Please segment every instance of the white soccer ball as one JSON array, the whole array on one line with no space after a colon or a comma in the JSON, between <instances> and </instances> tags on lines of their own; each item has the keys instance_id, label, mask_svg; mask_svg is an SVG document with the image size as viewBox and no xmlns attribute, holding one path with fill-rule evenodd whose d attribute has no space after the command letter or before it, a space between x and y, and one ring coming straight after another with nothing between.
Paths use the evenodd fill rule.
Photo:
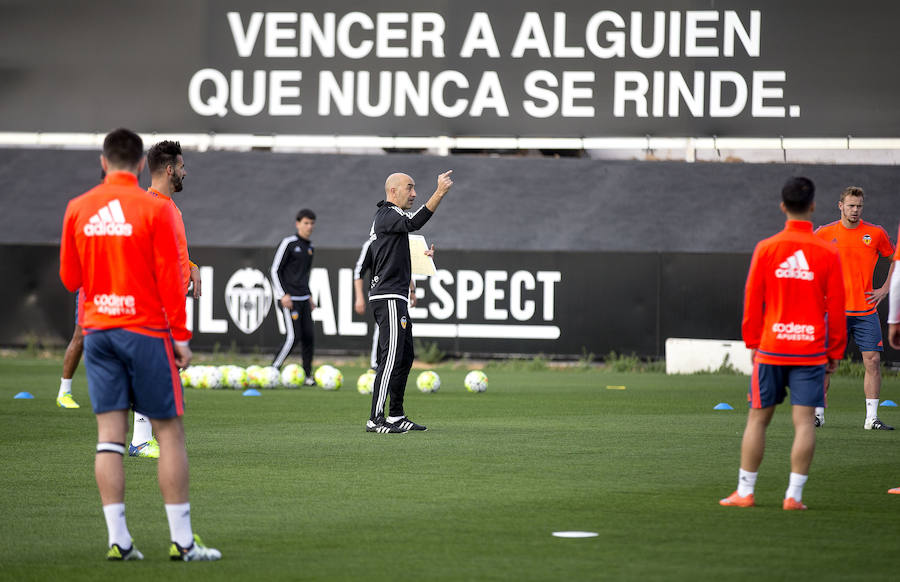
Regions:
<instances>
[{"instance_id":1,"label":"white soccer ball","mask_svg":"<svg viewBox=\"0 0 900 582\"><path fill-rule=\"evenodd\" d=\"M208 366L202 365L192 366L188 368L188 372L191 386L196 389L211 389L212 387L211 383L212 379L208 372Z\"/></svg>"},{"instance_id":2,"label":"white soccer ball","mask_svg":"<svg viewBox=\"0 0 900 582\"><path fill-rule=\"evenodd\" d=\"M188 379L188 385L193 388L202 389L201 385L204 381L204 372L201 366L189 366L184 372Z\"/></svg>"},{"instance_id":3,"label":"white soccer ball","mask_svg":"<svg viewBox=\"0 0 900 582\"><path fill-rule=\"evenodd\" d=\"M486 391L488 384L488 379L484 372L479 370L474 370L467 374L464 380L464 385L469 392L478 393Z\"/></svg>"},{"instance_id":4,"label":"white soccer ball","mask_svg":"<svg viewBox=\"0 0 900 582\"><path fill-rule=\"evenodd\" d=\"M306 376L302 366L295 364L287 364L281 371L281 383L284 387L291 388L298 388L302 386Z\"/></svg>"},{"instance_id":5,"label":"white soccer ball","mask_svg":"<svg viewBox=\"0 0 900 582\"><path fill-rule=\"evenodd\" d=\"M343 376L341 372L336 368L327 364L321 366L315 371L314 376L317 385L326 390L337 390L342 386Z\"/></svg>"},{"instance_id":6,"label":"white soccer ball","mask_svg":"<svg viewBox=\"0 0 900 582\"><path fill-rule=\"evenodd\" d=\"M246 389L250 384L248 375L245 369L238 366L230 365L225 367L226 369L223 375L223 385L228 388L235 389Z\"/></svg>"},{"instance_id":7,"label":"white soccer ball","mask_svg":"<svg viewBox=\"0 0 900 582\"><path fill-rule=\"evenodd\" d=\"M417 388L424 393L432 393L437 391L441 385L441 380L438 374L433 371L424 371L418 375L416 382Z\"/></svg>"},{"instance_id":8,"label":"white soccer ball","mask_svg":"<svg viewBox=\"0 0 900 582\"><path fill-rule=\"evenodd\" d=\"M206 366L206 379L209 389L219 389L223 388L222 374L219 368L215 366Z\"/></svg>"},{"instance_id":9,"label":"white soccer ball","mask_svg":"<svg viewBox=\"0 0 900 582\"><path fill-rule=\"evenodd\" d=\"M357 383L357 389L360 394L370 394L373 392L374 382L376 374L375 370L370 369L359 376Z\"/></svg>"}]
</instances>

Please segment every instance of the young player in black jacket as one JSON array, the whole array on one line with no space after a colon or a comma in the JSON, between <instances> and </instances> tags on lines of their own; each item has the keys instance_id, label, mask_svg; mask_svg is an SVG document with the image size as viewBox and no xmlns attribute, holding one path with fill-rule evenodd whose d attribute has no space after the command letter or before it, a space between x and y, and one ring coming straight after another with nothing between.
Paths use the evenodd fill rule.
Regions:
<instances>
[{"instance_id":1,"label":"young player in black jacket","mask_svg":"<svg viewBox=\"0 0 900 582\"><path fill-rule=\"evenodd\" d=\"M302 363L306 376L305 385L313 385L312 364L314 349L314 329L311 313L316 307L311 297L309 286L309 278L314 256L314 247L309 239L315 226L316 215L312 210L303 209L298 212L296 219L297 234L284 238L276 251L271 270L274 297L278 300L284 317L286 330L285 343L272 362L272 366L280 368L299 340L301 344Z\"/></svg>"}]
</instances>

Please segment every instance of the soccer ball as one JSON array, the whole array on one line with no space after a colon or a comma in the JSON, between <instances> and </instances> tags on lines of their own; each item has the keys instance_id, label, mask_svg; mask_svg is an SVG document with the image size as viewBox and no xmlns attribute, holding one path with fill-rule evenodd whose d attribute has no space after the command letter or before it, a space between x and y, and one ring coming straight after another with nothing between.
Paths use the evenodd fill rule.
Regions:
<instances>
[{"instance_id":1,"label":"soccer ball","mask_svg":"<svg viewBox=\"0 0 900 582\"><path fill-rule=\"evenodd\" d=\"M319 386L326 390L337 390L342 386L343 378L342 374L338 369L326 364L319 367L314 374L314 379Z\"/></svg>"},{"instance_id":2,"label":"soccer ball","mask_svg":"<svg viewBox=\"0 0 900 582\"><path fill-rule=\"evenodd\" d=\"M248 375L245 369L238 366L231 365L225 366L225 370L223 374L222 380L224 387L235 389L244 389L249 387L250 383Z\"/></svg>"},{"instance_id":3,"label":"soccer ball","mask_svg":"<svg viewBox=\"0 0 900 582\"><path fill-rule=\"evenodd\" d=\"M281 383L281 376L280 372L276 367L268 366L260 369L257 374L257 386L264 389L271 389L280 387Z\"/></svg>"},{"instance_id":4,"label":"soccer ball","mask_svg":"<svg viewBox=\"0 0 900 582\"><path fill-rule=\"evenodd\" d=\"M205 366L205 372L206 384L209 389L220 389L222 386L222 375L216 366Z\"/></svg>"},{"instance_id":5,"label":"soccer ball","mask_svg":"<svg viewBox=\"0 0 900 582\"><path fill-rule=\"evenodd\" d=\"M230 371L233 366L229 365L222 365L216 367L219 374L220 379L218 388L230 388L232 387L229 382L229 375Z\"/></svg>"},{"instance_id":6,"label":"soccer ball","mask_svg":"<svg viewBox=\"0 0 900 582\"><path fill-rule=\"evenodd\" d=\"M359 376L357 383L357 389L360 394L371 394L373 391L374 383L376 372L371 369Z\"/></svg>"},{"instance_id":7,"label":"soccer ball","mask_svg":"<svg viewBox=\"0 0 900 582\"><path fill-rule=\"evenodd\" d=\"M298 388L302 386L306 376L302 366L295 364L289 364L281 370L280 380L283 386L289 388Z\"/></svg>"},{"instance_id":8,"label":"soccer ball","mask_svg":"<svg viewBox=\"0 0 900 582\"><path fill-rule=\"evenodd\" d=\"M188 368L183 368L185 369L180 370L179 375L181 379L182 385L184 388L188 388L192 387L190 374L188 372Z\"/></svg>"},{"instance_id":9,"label":"soccer ball","mask_svg":"<svg viewBox=\"0 0 900 582\"><path fill-rule=\"evenodd\" d=\"M212 366L192 366L187 369L191 386L198 389L215 389L220 387L221 383L221 375L216 367Z\"/></svg>"},{"instance_id":10,"label":"soccer ball","mask_svg":"<svg viewBox=\"0 0 900 582\"><path fill-rule=\"evenodd\" d=\"M188 380L187 385L193 388L200 389L204 387L200 385L204 382L204 372L202 366L190 366L183 371Z\"/></svg>"},{"instance_id":11,"label":"soccer ball","mask_svg":"<svg viewBox=\"0 0 900 582\"><path fill-rule=\"evenodd\" d=\"M424 393L432 393L437 391L441 385L441 380L437 373L433 371L424 371L417 376L416 384L419 390Z\"/></svg>"},{"instance_id":12,"label":"soccer ball","mask_svg":"<svg viewBox=\"0 0 900 582\"><path fill-rule=\"evenodd\" d=\"M250 385L256 388L268 389L280 386L280 373L275 367L248 366L247 371Z\"/></svg>"},{"instance_id":13,"label":"soccer ball","mask_svg":"<svg viewBox=\"0 0 900 582\"><path fill-rule=\"evenodd\" d=\"M219 368L215 366L206 366L206 379L209 389L221 389L223 386L223 376Z\"/></svg>"},{"instance_id":14,"label":"soccer ball","mask_svg":"<svg viewBox=\"0 0 900 582\"><path fill-rule=\"evenodd\" d=\"M258 365L250 365L245 369L248 379L249 385L254 386L256 381L255 379L259 376L260 371L262 367Z\"/></svg>"},{"instance_id":15,"label":"soccer ball","mask_svg":"<svg viewBox=\"0 0 900 582\"><path fill-rule=\"evenodd\" d=\"M464 385L469 392L478 393L484 392L488 386L488 379L484 372L475 369L467 374L464 380Z\"/></svg>"}]
</instances>

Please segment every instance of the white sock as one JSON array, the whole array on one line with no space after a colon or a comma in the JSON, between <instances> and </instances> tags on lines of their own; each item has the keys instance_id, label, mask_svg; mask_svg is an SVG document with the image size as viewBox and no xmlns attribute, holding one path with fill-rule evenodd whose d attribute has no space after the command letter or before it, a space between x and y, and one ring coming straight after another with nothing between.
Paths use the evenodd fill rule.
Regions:
<instances>
[{"instance_id":1,"label":"white sock","mask_svg":"<svg viewBox=\"0 0 900 582\"><path fill-rule=\"evenodd\" d=\"M785 499L792 498L799 502L802 501L802 494L803 488L808 479L808 475L803 475L791 472L790 475L788 488L785 494Z\"/></svg>"},{"instance_id":2,"label":"white sock","mask_svg":"<svg viewBox=\"0 0 900 582\"><path fill-rule=\"evenodd\" d=\"M190 511L190 503L184 503L182 504L166 504L165 508L170 529L171 540L177 543L183 548L189 548L193 543L193 535L191 526Z\"/></svg>"},{"instance_id":3,"label":"white sock","mask_svg":"<svg viewBox=\"0 0 900 582\"><path fill-rule=\"evenodd\" d=\"M103 508L108 530L108 545L118 544L121 548L126 549L132 547L132 539L126 524L124 503L114 504L104 505Z\"/></svg>"},{"instance_id":4,"label":"white sock","mask_svg":"<svg viewBox=\"0 0 900 582\"><path fill-rule=\"evenodd\" d=\"M740 469L739 470L738 494L743 497L748 495L754 493L755 485L758 476L758 472L751 472Z\"/></svg>"},{"instance_id":5,"label":"white sock","mask_svg":"<svg viewBox=\"0 0 900 582\"><path fill-rule=\"evenodd\" d=\"M72 385L72 379L61 378L61 381L59 390L58 397L60 397L66 394L70 394Z\"/></svg>"},{"instance_id":6,"label":"white sock","mask_svg":"<svg viewBox=\"0 0 900 582\"><path fill-rule=\"evenodd\" d=\"M823 418L824 416L825 408L823 407L815 407L815 416L818 417Z\"/></svg>"},{"instance_id":7,"label":"white sock","mask_svg":"<svg viewBox=\"0 0 900 582\"><path fill-rule=\"evenodd\" d=\"M879 403L879 398L872 399L866 398L866 420L872 419L873 420L877 418L877 411Z\"/></svg>"},{"instance_id":8,"label":"white sock","mask_svg":"<svg viewBox=\"0 0 900 582\"><path fill-rule=\"evenodd\" d=\"M387 422L394 423L404 418L404 416L387 416L386 418Z\"/></svg>"},{"instance_id":9,"label":"white sock","mask_svg":"<svg viewBox=\"0 0 900 582\"><path fill-rule=\"evenodd\" d=\"M149 418L139 413L135 412L134 415L134 426L133 435L131 443L133 446L137 446L146 442L147 442L153 438L152 431L152 426Z\"/></svg>"}]
</instances>

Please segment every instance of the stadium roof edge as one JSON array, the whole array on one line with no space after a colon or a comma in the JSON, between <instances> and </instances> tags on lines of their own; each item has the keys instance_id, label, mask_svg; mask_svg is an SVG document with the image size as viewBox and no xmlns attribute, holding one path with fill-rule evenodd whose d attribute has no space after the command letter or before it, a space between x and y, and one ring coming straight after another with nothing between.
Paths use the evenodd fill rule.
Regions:
<instances>
[{"instance_id":1,"label":"stadium roof edge","mask_svg":"<svg viewBox=\"0 0 900 582\"><path fill-rule=\"evenodd\" d=\"M635 150L683 149L687 151L709 149L794 150L820 149L825 150L900 150L900 138L857 138L850 136L826 138L756 137L594 137L572 138L548 137L491 137L320 135L283 135L192 133L142 133L141 136L147 144L167 139L180 141L183 147L200 151L268 149L277 151L328 150L339 152L346 149L432 149L445 156L451 150L479 150L492 149L515 150L539 149L560 150ZM105 133L45 132L0 132L0 147L20 148L101 149Z\"/></svg>"}]
</instances>

